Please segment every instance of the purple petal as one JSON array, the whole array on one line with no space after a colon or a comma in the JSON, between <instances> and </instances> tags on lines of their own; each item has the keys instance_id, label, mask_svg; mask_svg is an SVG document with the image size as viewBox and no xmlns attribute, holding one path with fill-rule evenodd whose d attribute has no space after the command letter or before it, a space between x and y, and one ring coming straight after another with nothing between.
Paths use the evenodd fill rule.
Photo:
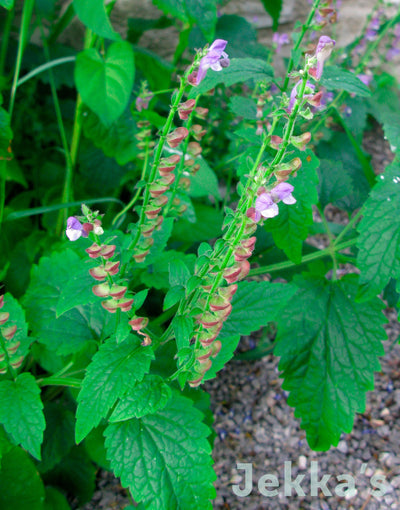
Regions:
<instances>
[{"instance_id":1,"label":"purple petal","mask_svg":"<svg viewBox=\"0 0 400 510\"><path fill-rule=\"evenodd\" d=\"M290 184L286 182L283 182L274 187L271 193L273 200L276 201L282 200L283 201L290 196L294 189L294 187Z\"/></svg>"},{"instance_id":2,"label":"purple petal","mask_svg":"<svg viewBox=\"0 0 400 510\"><path fill-rule=\"evenodd\" d=\"M218 57L220 57L225 49L226 45L227 45L227 41L220 39L216 39L211 45L208 51L208 54L218 54Z\"/></svg>"},{"instance_id":3,"label":"purple petal","mask_svg":"<svg viewBox=\"0 0 400 510\"><path fill-rule=\"evenodd\" d=\"M67 221L67 225L66 234L70 241L75 241L81 237L83 228L82 224L74 217L69 217Z\"/></svg>"},{"instance_id":4,"label":"purple petal","mask_svg":"<svg viewBox=\"0 0 400 510\"><path fill-rule=\"evenodd\" d=\"M270 207L261 211L261 215L266 218L271 218L277 216L279 213L279 209L277 205L278 204L273 203Z\"/></svg>"}]
</instances>

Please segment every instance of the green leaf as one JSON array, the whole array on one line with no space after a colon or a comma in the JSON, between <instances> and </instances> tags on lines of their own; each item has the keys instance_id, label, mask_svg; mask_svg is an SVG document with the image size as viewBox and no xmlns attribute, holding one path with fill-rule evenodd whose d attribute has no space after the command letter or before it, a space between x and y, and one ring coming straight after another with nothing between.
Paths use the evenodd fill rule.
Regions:
<instances>
[{"instance_id":1,"label":"green leaf","mask_svg":"<svg viewBox=\"0 0 400 510\"><path fill-rule=\"evenodd\" d=\"M189 269L192 273L194 270L194 266L196 257L192 254L187 254L173 250L168 250L161 253L155 258L153 263L148 267L146 272L142 273L141 280L146 286L158 289L169 289L169 265L172 259L173 261L181 260Z\"/></svg>"},{"instance_id":2,"label":"green leaf","mask_svg":"<svg viewBox=\"0 0 400 510\"><path fill-rule=\"evenodd\" d=\"M187 15L185 7L185 0L153 0L153 3L166 14L179 19L187 24L188 20Z\"/></svg>"},{"instance_id":3,"label":"green leaf","mask_svg":"<svg viewBox=\"0 0 400 510\"><path fill-rule=\"evenodd\" d=\"M231 359L242 335L248 335L266 325L270 322L276 320L282 308L285 307L287 301L291 298L295 291L294 287L288 284L264 282L239 282L237 291L233 297L232 302L233 309L230 315L224 324L219 336L218 337L222 344L221 350L213 361L210 370L206 372L204 380L211 379L215 377L217 371L221 370L226 363Z\"/></svg>"},{"instance_id":4,"label":"green leaf","mask_svg":"<svg viewBox=\"0 0 400 510\"><path fill-rule=\"evenodd\" d=\"M211 195L220 201L221 197L218 184L218 180L214 172L210 167L205 159L201 157L197 157L194 161L200 165L199 170L195 174L190 176L190 186L188 194L192 197L199 197Z\"/></svg>"},{"instance_id":5,"label":"green leaf","mask_svg":"<svg viewBox=\"0 0 400 510\"><path fill-rule=\"evenodd\" d=\"M329 203L336 205L339 200L353 192L352 180L348 174L344 172L343 163L339 160L333 160L321 159L318 171L320 176L319 193L319 202L324 209Z\"/></svg>"},{"instance_id":6,"label":"green leaf","mask_svg":"<svg viewBox=\"0 0 400 510\"><path fill-rule=\"evenodd\" d=\"M40 390L34 377L29 373L22 373L13 381L6 380L0 381L0 399L1 403L0 412L0 423L3 424L5 429L15 442L27 450L37 459L41 458L40 448L43 438L43 434L45 427L45 421L43 413L43 406L40 396Z\"/></svg>"},{"instance_id":7,"label":"green leaf","mask_svg":"<svg viewBox=\"0 0 400 510\"><path fill-rule=\"evenodd\" d=\"M229 108L235 116L240 116L247 120L255 120L256 118L257 109L256 102L252 98L239 96L234 96L230 99Z\"/></svg>"},{"instance_id":8,"label":"green leaf","mask_svg":"<svg viewBox=\"0 0 400 510\"><path fill-rule=\"evenodd\" d=\"M191 274L188 268L182 260L176 259L178 260L172 260L169 264L169 283L172 287L178 285L185 286L187 282L191 275Z\"/></svg>"},{"instance_id":9,"label":"green leaf","mask_svg":"<svg viewBox=\"0 0 400 510\"><path fill-rule=\"evenodd\" d=\"M182 286L175 286L171 288L170 288L165 296L163 304L163 311L164 311L170 308L180 301L185 295L185 288Z\"/></svg>"},{"instance_id":10,"label":"green leaf","mask_svg":"<svg viewBox=\"0 0 400 510\"><path fill-rule=\"evenodd\" d=\"M365 203L363 211L363 218L357 228L360 235L357 244L359 250L357 258L357 266L361 272L360 284L361 288L360 297L367 299L378 294L384 288L391 278L400 278L400 162L397 158L392 164L387 167L372 190L370 196Z\"/></svg>"},{"instance_id":11,"label":"green leaf","mask_svg":"<svg viewBox=\"0 0 400 510\"><path fill-rule=\"evenodd\" d=\"M162 90L170 88L171 76L175 69L172 64L155 53L146 48L135 45L133 47L135 54L135 63L136 69L141 71L148 82L150 90ZM165 120L164 118L164 123L158 127L163 127Z\"/></svg>"},{"instance_id":12,"label":"green leaf","mask_svg":"<svg viewBox=\"0 0 400 510\"><path fill-rule=\"evenodd\" d=\"M149 369L151 360L155 357L150 347L143 347L137 336L131 335L124 342L117 344L115 338L111 337L105 343L101 345L87 369L81 390L78 396L78 406L76 416L77 420L76 427L76 442L79 443L92 429L98 425L118 399L124 395L137 381L141 381Z\"/></svg>"},{"instance_id":13,"label":"green leaf","mask_svg":"<svg viewBox=\"0 0 400 510\"><path fill-rule=\"evenodd\" d=\"M182 219L175 223L173 231L173 238L186 243L194 243L200 241L206 241L212 238L220 236L223 218L221 212L217 211L215 208L201 204L195 204L196 222L192 223L186 220Z\"/></svg>"},{"instance_id":14,"label":"green leaf","mask_svg":"<svg viewBox=\"0 0 400 510\"><path fill-rule=\"evenodd\" d=\"M75 73L75 80L77 88L82 97L83 102L95 112L106 126L110 125L121 116L128 104L133 85L135 68L133 51L130 44L122 41L110 44L104 59L95 48L87 49L77 55Z\"/></svg>"},{"instance_id":15,"label":"green leaf","mask_svg":"<svg viewBox=\"0 0 400 510\"><path fill-rule=\"evenodd\" d=\"M45 344L50 349L61 355L71 354L80 350L87 341L94 339L96 335L100 338L106 331L108 325L115 322L115 318L108 314L104 314L104 310L99 303L84 305L70 310L57 319L56 312L59 297L73 274L80 272L84 263L76 253L69 248L59 253L54 253L49 257L42 257L38 266L33 266L30 285L23 299L28 321L33 333L41 343Z\"/></svg>"},{"instance_id":16,"label":"green leaf","mask_svg":"<svg viewBox=\"0 0 400 510\"><path fill-rule=\"evenodd\" d=\"M307 238L308 232L308 226L313 223L312 205L317 203L318 199L316 188L318 181L318 176L316 170L319 164L318 160L310 150L293 154L301 158L303 164L296 177L288 180L294 187L293 195L296 199L296 204L290 205L279 202L279 215L273 218L267 219L265 223L265 229L272 234L275 242L278 247L283 250L290 259L297 264L301 262L303 241Z\"/></svg>"},{"instance_id":17,"label":"green leaf","mask_svg":"<svg viewBox=\"0 0 400 510\"><path fill-rule=\"evenodd\" d=\"M326 66L324 69L320 83L329 90L342 90L354 94L365 97L371 96L371 91L355 74L351 72L336 66Z\"/></svg>"},{"instance_id":18,"label":"green leaf","mask_svg":"<svg viewBox=\"0 0 400 510\"><path fill-rule=\"evenodd\" d=\"M121 39L120 35L114 31L109 20L104 3L104 0L92 0L89 2L86 0L73 0L73 6L76 14L83 24L98 35L107 39L115 40L117 41Z\"/></svg>"},{"instance_id":19,"label":"green leaf","mask_svg":"<svg viewBox=\"0 0 400 510\"><path fill-rule=\"evenodd\" d=\"M191 337L193 330L193 319L187 316L180 315L176 315L172 321L172 326L176 340L177 344L178 350L189 346Z\"/></svg>"},{"instance_id":20,"label":"green leaf","mask_svg":"<svg viewBox=\"0 0 400 510\"><path fill-rule=\"evenodd\" d=\"M45 482L50 485L54 485L61 488L67 493L77 498L81 505L89 501L93 495L95 487L96 468L89 458L84 447L80 446L74 446L63 460L50 471L43 476Z\"/></svg>"},{"instance_id":21,"label":"green leaf","mask_svg":"<svg viewBox=\"0 0 400 510\"><path fill-rule=\"evenodd\" d=\"M0 508L9 510L13 509L18 510L44 510L45 491L43 483L38 473L34 464L27 453L18 447L12 447L3 457L0 472Z\"/></svg>"},{"instance_id":22,"label":"green leaf","mask_svg":"<svg viewBox=\"0 0 400 510\"><path fill-rule=\"evenodd\" d=\"M101 149L106 156L114 158L121 167L135 159L138 152L135 136L138 130L130 111L126 110L112 125L107 127L102 124L98 116L93 112L87 108L83 110L82 124L84 135L91 140L96 147Z\"/></svg>"},{"instance_id":23,"label":"green leaf","mask_svg":"<svg viewBox=\"0 0 400 510\"><path fill-rule=\"evenodd\" d=\"M201 412L194 408L190 400L175 393L164 409L139 419L133 419L109 425L105 431L108 456L115 474L121 478L122 485L129 488L135 501L142 502L145 508L161 509L196 508L196 510L208 510L212 508L210 500L215 497L214 481L216 477L212 467L211 449L206 437L210 432L209 428L202 423L203 416Z\"/></svg>"},{"instance_id":24,"label":"green leaf","mask_svg":"<svg viewBox=\"0 0 400 510\"><path fill-rule=\"evenodd\" d=\"M48 471L62 460L68 453L74 444L74 433L75 423L74 414L63 405L58 402L46 402L44 413L46 421L46 428L44 434L44 438L42 446L42 462L38 465L39 472L44 472Z\"/></svg>"},{"instance_id":25,"label":"green leaf","mask_svg":"<svg viewBox=\"0 0 400 510\"><path fill-rule=\"evenodd\" d=\"M149 414L153 414L159 410L163 409L167 404L171 396L171 390L159 375L146 375L143 380L139 382L122 397L115 408L109 420L110 423L125 421L134 418L140 418Z\"/></svg>"},{"instance_id":26,"label":"green leaf","mask_svg":"<svg viewBox=\"0 0 400 510\"><path fill-rule=\"evenodd\" d=\"M228 87L237 83L242 83L248 80L270 82L273 75L273 68L260 59L248 58L235 58L231 60L229 67L225 68L218 72L209 70L205 78L198 86L193 88L189 95L190 99L204 93L220 84L223 84Z\"/></svg>"},{"instance_id":27,"label":"green leaf","mask_svg":"<svg viewBox=\"0 0 400 510\"><path fill-rule=\"evenodd\" d=\"M275 32L278 27L280 14L282 9L282 0L261 0L267 13L271 16L273 21L273 26L272 28Z\"/></svg>"},{"instance_id":28,"label":"green leaf","mask_svg":"<svg viewBox=\"0 0 400 510\"><path fill-rule=\"evenodd\" d=\"M146 267L154 262L158 258L160 254L165 248L171 235L174 224L173 218L166 218L163 222L160 230L157 230L153 232L152 236L154 240L154 243L150 249L150 254L148 255L143 263L136 263L134 268L139 268Z\"/></svg>"},{"instance_id":29,"label":"green leaf","mask_svg":"<svg viewBox=\"0 0 400 510\"><path fill-rule=\"evenodd\" d=\"M53 487L46 487L46 499L44 505L44 510L72 510L68 503L67 500L63 494Z\"/></svg>"},{"instance_id":30,"label":"green leaf","mask_svg":"<svg viewBox=\"0 0 400 510\"><path fill-rule=\"evenodd\" d=\"M3 159L7 159L11 157L11 155L8 150L9 149L10 143L13 137L13 133L10 126L10 117L7 111L0 106L0 157Z\"/></svg>"},{"instance_id":31,"label":"green leaf","mask_svg":"<svg viewBox=\"0 0 400 510\"><path fill-rule=\"evenodd\" d=\"M288 404L295 407L295 416L302 418L301 427L306 431L308 443L312 449L324 451L329 449L331 445L337 445L342 432L351 433L355 412L363 413L365 409L366 391L373 390L373 372L381 369L377 357L384 354L381 341L386 339L386 334L382 326L387 321L382 313L383 303L376 297L364 305L354 302L358 287L356 275L351 275L339 281L330 281L309 276L295 278L298 290L278 316L278 332L275 354L281 357L279 369L283 371L284 382L282 388L291 392L288 399Z\"/></svg>"},{"instance_id":32,"label":"green leaf","mask_svg":"<svg viewBox=\"0 0 400 510\"><path fill-rule=\"evenodd\" d=\"M216 22L217 22L217 0L185 0L185 4L186 10L189 20L197 24L207 41L211 43L214 38Z\"/></svg>"},{"instance_id":33,"label":"green leaf","mask_svg":"<svg viewBox=\"0 0 400 510\"><path fill-rule=\"evenodd\" d=\"M0 6L4 7L5 9L10 10L14 7L14 0L0 0Z\"/></svg>"},{"instance_id":34,"label":"green leaf","mask_svg":"<svg viewBox=\"0 0 400 510\"><path fill-rule=\"evenodd\" d=\"M92 461L103 469L111 472L111 467L106 457L106 451L104 443L105 441L104 435L105 425L100 425L91 431L85 439L84 442L85 449L88 455Z\"/></svg>"},{"instance_id":35,"label":"green leaf","mask_svg":"<svg viewBox=\"0 0 400 510\"><path fill-rule=\"evenodd\" d=\"M68 311L76 307L99 302L99 297L94 295L92 289L96 282L90 274L89 269L97 265L95 262L89 266L86 264L82 263L80 269L73 273L71 273L69 280L62 288L56 308L56 317L58 318Z\"/></svg>"}]
</instances>

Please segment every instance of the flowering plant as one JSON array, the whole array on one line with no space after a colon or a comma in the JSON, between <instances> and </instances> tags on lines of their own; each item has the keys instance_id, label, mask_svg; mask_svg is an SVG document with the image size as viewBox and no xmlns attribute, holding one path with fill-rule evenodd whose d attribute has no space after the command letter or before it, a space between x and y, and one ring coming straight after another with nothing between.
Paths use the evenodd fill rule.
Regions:
<instances>
[{"instance_id":1,"label":"flowering plant","mask_svg":"<svg viewBox=\"0 0 400 510\"><path fill-rule=\"evenodd\" d=\"M386 336L382 311L386 305L398 310L400 290L399 211L400 207L398 146L400 105L397 80L380 65L398 54L400 13L379 1L358 37L345 48L334 33L339 19L335 0L312 0L307 20L290 35L280 31L278 10L263 2L275 25L268 45L258 43L256 29L241 16L217 14L217 2L153 2L167 14L158 20L130 20L126 41L113 29L109 16L116 4L76 0L62 13L57 2L24 1L16 53L12 47L14 2L0 1L1 9L7 9L0 58L2 96L0 160L1 279L0 310L0 508L66 509L73 498L79 506L92 498L97 467L114 472L140 509L212 508L216 476L211 455L214 438L207 386L232 358L240 358L241 337L253 336L252 359L271 353L280 358L279 372L311 449L327 450L351 430L355 414L365 410L365 393L371 390ZM165 29L173 24L179 29L179 40L169 60L141 46L143 32ZM381 125L390 148L387 167L375 168L363 145L363 135L375 122ZM75 14L86 29L81 51L59 45L58 39ZM34 26L42 36L40 48L28 40ZM32 490L26 504L27 479ZM261 329L273 324L267 337ZM280 74L285 54L286 71Z\"/></svg>"}]
</instances>

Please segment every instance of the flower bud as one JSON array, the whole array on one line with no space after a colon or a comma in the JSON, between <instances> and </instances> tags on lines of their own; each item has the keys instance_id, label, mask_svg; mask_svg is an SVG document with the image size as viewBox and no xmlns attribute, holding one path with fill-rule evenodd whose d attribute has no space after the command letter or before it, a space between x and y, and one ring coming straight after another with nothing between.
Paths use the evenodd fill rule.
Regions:
<instances>
[{"instance_id":1,"label":"flower bud","mask_svg":"<svg viewBox=\"0 0 400 510\"><path fill-rule=\"evenodd\" d=\"M110 289L108 283L103 283L95 285L92 288L93 293L97 296L100 297L108 297L110 294Z\"/></svg>"},{"instance_id":2,"label":"flower bud","mask_svg":"<svg viewBox=\"0 0 400 510\"><path fill-rule=\"evenodd\" d=\"M133 255L134 260L138 263L142 263L150 252L149 248L148 250L142 251L137 250Z\"/></svg>"},{"instance_id":3,"label":"flower bud","mask_svg":"<svg viewBox=\"0 0 400 510\"><path fill-rule=\"evenodd\" d=\"M120 300L118 304L118 308L120 308L122 312L126 312L130 310L131 310L134 300L133 298L128 299L127 297L126 299Z\"/></svg>"},{"instance_id":4,"label":"flower bud","mask_svg":"<svg viewBox=\"0 0 400 510\"><path fill-rule=\"evenodd\" d=\"M145 209L145 214L146 216L149 220L154 219L156 218L161 211L163 209L160 207L156 207L152 205L148 205Z\"/></svg>"},{"instance_id":5,"label":"flower bud","mask_svg":"<svg viewBox=\"0 0 400 510\"><path fill-rule=\"evenodd\" d=\"M202 151L202 148L198 142L194 141L188 144L188 152L191 156L196 157L200 155Z\"/></svg>"},{"instance_id":6,"label":"flower bud","mask_svg":"<svg viewBox=\"0 0 400 510\"><path fill-rule=\"evenodd\" d=\"M9 312L4 312L0 313L0 325L2 325L6 323L9 318L10 315Z\"/></svg>"},{"instance_id":7,"label":"flower bud","mask_svg":"<svg viewBox=\"0 0 400 510\"><path fill-rule=\"evenodd\" d=\"M189 116L192 112L196 103L196 100L192 99L190 99L185 102L181 103L178 107L178 114L181 120L187 120Z\"/></svg>"},{"instance_id":8,"label":"flower bud","mask_svg":"<svg viewBox=\"0 0 400 510\"><path fill-rule=\"evenodd\" d=\"M224 299L231 301L233 296L236 292L238 287L237 284L233 284L226 287L220 287L218 290L219 295Z\"/></svg>"},{"instance_id":9,"label":"flower bud","mask_svg":"<svg viewBox=\"0 0 400 510\"><path fill-rule=\"evenodd\" d=\"M189 386L195 388L193 387L198 387L201 383L204 377L204 375L201 375L201 376L195 379L188 381ZM7 369L6 370L7 372Z\"/></svg>"},{"instance_id":10,"label":"flower bud","mask_svg":"<svg viewBox=\"0 0 400 510\"><path fill-rule=\"evenodd\" d=\"M1 333L4 338L5 339L9 341L13 338L17 330L17 326L15 325L7 327L1 329Z\"/></svg>"},{"instance_id":11,"label":"flower bud","mask_svg":"<svg viewBox=\"0 0 400 510\"><path fill-rule=\"evenodd\" d=\"M209 359L207 359L202 362L198 362L196 363L194 368L195 372L199 373L200 374L204 374L211 368L212 364L211 360Z\"/></svg>"},{"instance_id":12,"label":"flower bud","mask_svg":"<svg viewBox=\"0 0 400 510\"><path fill-rule=\"evenodd\" d=\"M196 124L192 126L191 129L192 134L195 139L195 140L200 141L206 133L206 129L204 129L201 125L197 124Z\"/></svg>"},{"instance_id":13,"label":"flower bud","mask_svg":"<svg viewBox=\"0 0 400 510\"><path fill-rule=\"evenodd\" d=\"M116 245L102 245L101 248L100 254L104 259L108 259L114 256Z\"/></svg>"},{"instance_id":14,"label":"flower bud","mask_svg":"<svg viewBox=\"0 0 400 510\"><path fill-rule=\"evenodd\" d=\"M115 284L113 284L109 292L109 295L114 298L118 300L122 299L125 294L127 290L127 286L122 286Z\"/></svg>"},{"instance_id":15,"label":"flower bud","mask_svg":"<svg viewBox=\"0 0 400 510\"><path fill-rule=\"evenodd\" d=\"M310 142L311 138L311 134L310 132L306 132L301 135L297 136L292 136L290 140L291 143L297 148L302 151L306 150L306 145Z\"/></svg>"},{"instance_id":16,"label":"flower bud","mask_svg":"<svg viewBox=\"0 0 400 510\"><path fill-rule=\"evenodd\" d=\"M221 322L220 319L213 314L209 312L204 312L201 316L198 321L201 324L206 328L210 328L215 326L219 326L220 322Z\"/></svg>"},{"instance_id":17,"label":"flower bud","mask_svg":"<svg viewBox=\"0 0 400 510\"><path fill-rule=\"evenodd\" d=\"M172 185L175 180L175 174L171 173L162 177L159 182L163 185L168 187Z\"/></svg>"},{"instance_id":18,"label":"flower bud","mask_svg":"<svg viewBox=\"0 0 400 510\"><path fill-rule=\"evenodd\" d=\"M207 115L209 111L207 108L199 107L198 106L195 110L196 117L200 118L201 119L205 120Z\"/></svg>"},{"instance_id":19,"label":"flower bud","mask_svg":"<svg viewBox=\"0 0 400 510\"><path fill-rule=\"evenodd\" d=\"M7 344L6 348L9 355L10 356L14 355L18 349L20 345L20 343L19 341L15 341Z\"/></svg>"},{"instance_id":20,"label":"flower bud","mask_svg":"<svg viewBox=\"0 0 400 510\"><path fill-rule=\"evenodd\" d=\"M223 275L228 284L234 283L234 282L238 281L239 277L241 273L241 266L236 264L234 266L225 269Z\"/></svg>"},{"instance_id":21,"label":"flower bud","mask_svg":"<svg viewBox=\"0 0 400 510\"><path fill-rule=\"evenodd\" d=\"M0 309L3 307L4 303L4 295L1 295L0 298Z\"/></svg>"},{"instance_id":22,"label":"flower bud","mask_svg":"<svg viewBox=\"0 0 400 510\"><path fill-rule=\"evenodd\" d=\"M179 127L174 130L167 135L167 141L168 145L172 148L176 148L188 135L189 133L186 127Z\"/></svg>"},{"instance_id":23,"label":"flower bud","mask_svg":"<svg viewBox=\"0 0 400 510\"><path fill-rule=\"evenodd\" d=\"M104 268L107 273L114 276L115 275L119 272L119 267L120 263L119 261L115 262L112 262L110 261L105 264Z\"/></svg>"},{"instance_id":24,"label":"flower bud","mask_svg":"<svg viewBox=\"0 0 400 510\"><path fill-rule=\"evenodd\" d=\"M249 258L252 254L252 250L243 246L238 246L235 251L234 254L234 258L236 262L240 262Z\"/></svg>"},{"instance_id":25,"label":"flower bud","mask_svg":"<svg viewBox=\"0 0 400 510\"><path fill-rule=\"evenodd\" d=\"M223 298L223 297L216 295L211 299L210 304L210 310L213 312L219 312L219 311L227 309L230 305L229 300Z\"/></svg>"},{"instance_id":26,"label":"flower bud","mask_svg":"<svg viewBox=\"0 0 400 510\"><path fill-rule=\"evenodd\" d=\"M283 140L281 137L274 135L271 136L270 147L271 147L278 150L279 148L279 147L283 141Z\"/></svg>"},{"instance_id":27,"label":"flower bud","mask_svg":"<svg viewBox=\"0 0 400 510\"><path fill-rule=\"evenodd\" d=\"M211 345L212 353L211 357L215 358L217 356L220 351L222 347L222 345L221 341L217 340Z\"/></svg>"},{"instance_id":28,"label":"flower bud","mask_svg":"<svg viewBox=\"0 0 400 510\"><path fill-rule=\"evenodd\" d=\"M96 258L100 257L101 250L101 246L95 243L93 243L90 247L85 250L88 254L90 258Z\"/></svg>"},{"instance_id":29,"label":"flower bud","mask_svg":"<svg viewBox=\"0 0 400 510\"><path fill-rule=\"evenodd\" d=\"M128 322L128 323L131 327L133 331L139 331L144 328L147 327L149 320L147 317L135 317Z\"/></svg>"},{"instance_id":30,"label":"flower bud","mask_svg":"<svg viewBox=\"0 0 400 510\"><path fill-rule=\"evenodd\" d=\"M150 237L155 229L156 228L156 224L148 223L146 223L142 225L141 229L141 233L143 236L144 237Z\"/></svg>"},{"instance_id":31,"label":"flower bud","mask_svg":"<svg viewBox=\"0 0 400 510\"><path fill-rule=\"evenodd\" d=\"M187 177L182 177L179 182L179 186L182 190L187 191L190 189L191 182L189 178Z\"/></svg>"},{"instance_id":32,"label":"flower bud","mask_svg":"<svg viewBox=\"0 0 400 510\"><path fill-rule=\"evenodd\" d=\"M156 206L161 207L165 206L168 202L168 197L164 195L158 197L153 200L153 204Z\"/></svg>"},{"instance_id":33,"label":"flower bud","mask_svg":"<svg viewBox=\"0 0 400 510\"><path fill-rule=\"evenodd\" d=\"M150 195L154 198L158 197L168 191L169 187L169 186L159 183L152 183L149 188Z\"/></svg>"},{"instance_id":34,"label":"flower bud","mask_svg":"<svg viewBox=\"0 0 400 510\"><path fill-rule=\"evenodd\" d=\"M100 302L102 303L101 304L105 310L106 310L111 313L116 313L116 312L118 308L118 304L116 300L112 299L109 300Z\"/></svg>"},{"instance_id":35,"label":"flower bud","mask_svg":"<svg viewBox=\"0 0 400 510\"><path fill-rule=\"evenodd\" d=\"M11 361L10 365L14 370L18 369L22 365L24 358L24 356L20 356L15 360Z\"/></svg>"},{"instance_id":36,"label":"flower bud","mask_svg":"<svg viewBox=\"0 0 400 510\"><path fill-rule=\"evenodd\" d=\"M252 252L254 249L257 238L254 236L247 239L243 239L241 242L241 245L246 248L250 249Z\"/></svg>"}]
</instances>

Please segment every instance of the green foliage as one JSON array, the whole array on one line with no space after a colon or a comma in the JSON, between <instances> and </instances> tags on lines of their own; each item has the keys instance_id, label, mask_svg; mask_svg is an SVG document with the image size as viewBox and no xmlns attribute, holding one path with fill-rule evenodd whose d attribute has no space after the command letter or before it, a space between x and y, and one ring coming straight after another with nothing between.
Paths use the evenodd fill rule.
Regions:
<instances>
[{"instance_id":1,"label":"green foliage","mask_svg":"<svg viewBox=\"0 0 400 510\"><path fill-rule=\"evenodd\" d=\"M357 260L357 264L361 271L360 286L361 284L360 295L363 299L369 299L379 293L387 284L391 278L399 278L400 274L400 195L399 191L400 181L400 164L397 158L392 164L388 166L384 173L380 175L377 183L371 191L370 197L365 203L363 211L363 218L358 227L360 235L357 244L359 250Z\"/></svg>"},{"instance_id":2,"label":"green foliage","mask_svg":"<svg viewBox=\"0 0 400 510\"><path fill-rule=\"evenodd\" d=\"M365 97L371 96L371 92L369 89L356 75L351 72L335 66L327 66L324 70L323 76L321 79L321 84L329 90L339 90Z\"/></svg>"},{"instance_id":3,"label":"green foliage","mask_svg":"<svg viewBox=\"0 0 400 510\"><path fill-rule=\"evenodd\" d=\"M15 442L23 447L37 459L41 458L40 448L43 438L43 434L45 427L45 421L42 409L43 405L40 398L40 390L32 374L26 372L21 374L13 381L4 380L0 382L0 400L2 404L0 408L0 422Z\"/></svg>"},{"instance_id":4,"label":"green foliage","mask_svg":"<svg viewBox=\"0 0 400 510\"><path fill-rule=\"evenodd\" d=\"M338 205L340 199L345 197L352 192L352 184L350 176L344 172L343 165L340 160L336 161L321 159L318 171L320 176L319 185L319 202L324 209L329 204Z\"/></svg>"},{"instance_id":5,"label":"green foliage","mask_svg":"<svg viewBox=\"0 0 400 510\"><path fill-rule=\"evenodd\" d=\"M276 30L278 26L279 21L279 17L282 9L282 0L262 0L262 2L266 10L273 20L273 30Z\"/></svg>"},{"instance_id":6,"label":"green foliage","mask_svg":"<svg viewBox=\"0 0 400 510\"><path fill-rule=\"evenodd\" d=\"M83 102L95 112L107 127L122 115L128 103L132 89L134 78L134 58L132 49L130 44L126 42L117 42L110 45L104 59L96 49L92 48L83 51L76 57L75 80L77 88L82 97Z\"/></svg>"},{"instance_id":7,"label":"green foliage","mask_svg":"<svg viewBox=\"0 0 400 510\"><path fill-rule=\"evenodd\" d=\"M166 407L139 419L132 419L109 425L105 431L108 454L113 470L121 479L122 484L130 489L135 500L143 503L145 508L189 508L194 506L198 509L212 509L210 500L215 496L214 481L216 477L212 467L212 460L210 456L210 446L207 440L210 430L202 423L203 417L202 413L194 408L190 400L174 393L174 398L169 401Z\"/></svg>"},{"instance_id":8,"label":"green foliage","mask_svg":"<svg viewBox=\"0 0 400 510\"><path fill-rule=\"evenodd\" d=\"M153 355L151 348L142 347L138 338L132 334L123 342L117 345L116 340L112 337L102 344L87 369L86 375L78 399L76 431L76 440L78 444L92 429L98 425L118 399L122 397L138 381L140 382L148 371Z\"/></svg>"},{"instance_id":9,"label":"green foliage","mask_svg":"<svg viewBox=\"0 0 400 510\"><path fill-rule=\"evenodd\" d=\"M231 60L229 67L223 69L219 72L215 72L209 71L203 81L197 87L193 89L189 95L189 97L195 97L200 94L203 94L220 84L223 84L228 87L238 83L242 83L249 80L262 81L266 83L270 82L273 76L273 68L260 59L250 58L235 58Z\"/></svg>"},{"instance_id":10,"label":"green foliage","mask_svg":"<svg viewBox=\"0 0 400 510\"><path fill-rule=\"evenodd\" d=\"M1 6L8 10L12 9L14 5L14 0L0 0L0 6Z\"/></svg>"},{"instance_id":11,"label":"green foliage","mask_svg":"<svg viewBox=\"0 0 400 510\"><path fill-rule=\"evenodd\" d=\"M119 40L120 38L119 34L114 31L108 18L104 2L104 0L93 0L89 2L86 0L73 0L73 6L76 13L81 22L99 36L113 40Z\"/></svg>"},{"instance_id":12,"label":"green foliage","mask_svg":"<svg viewBox=\"0 0 400 510\"><path fill-rule=\"evenodd\" d=\"M274 353L281 358L279 366L284 378L283 388L290 391L288 403L296 408L295 415L302 419L301 426L306 432L309 445L312 449L326 451L332 445L337 446L342 432L351 432L355 412L362 413L365 409L365 392L373 389L373 373L381 369L377 358L384 353L381 341L386 339L386 334L382 326L386 321L382 313L383 304L377 297L364 304L354 302L358 287L356 275L350 275L340 281L329 282L320 278L305 275L294 279L298 289L277 318L278 326L277 346ZM313 306L304 307L304 303L313 303Z\"/></svg>"}]
</instances>

